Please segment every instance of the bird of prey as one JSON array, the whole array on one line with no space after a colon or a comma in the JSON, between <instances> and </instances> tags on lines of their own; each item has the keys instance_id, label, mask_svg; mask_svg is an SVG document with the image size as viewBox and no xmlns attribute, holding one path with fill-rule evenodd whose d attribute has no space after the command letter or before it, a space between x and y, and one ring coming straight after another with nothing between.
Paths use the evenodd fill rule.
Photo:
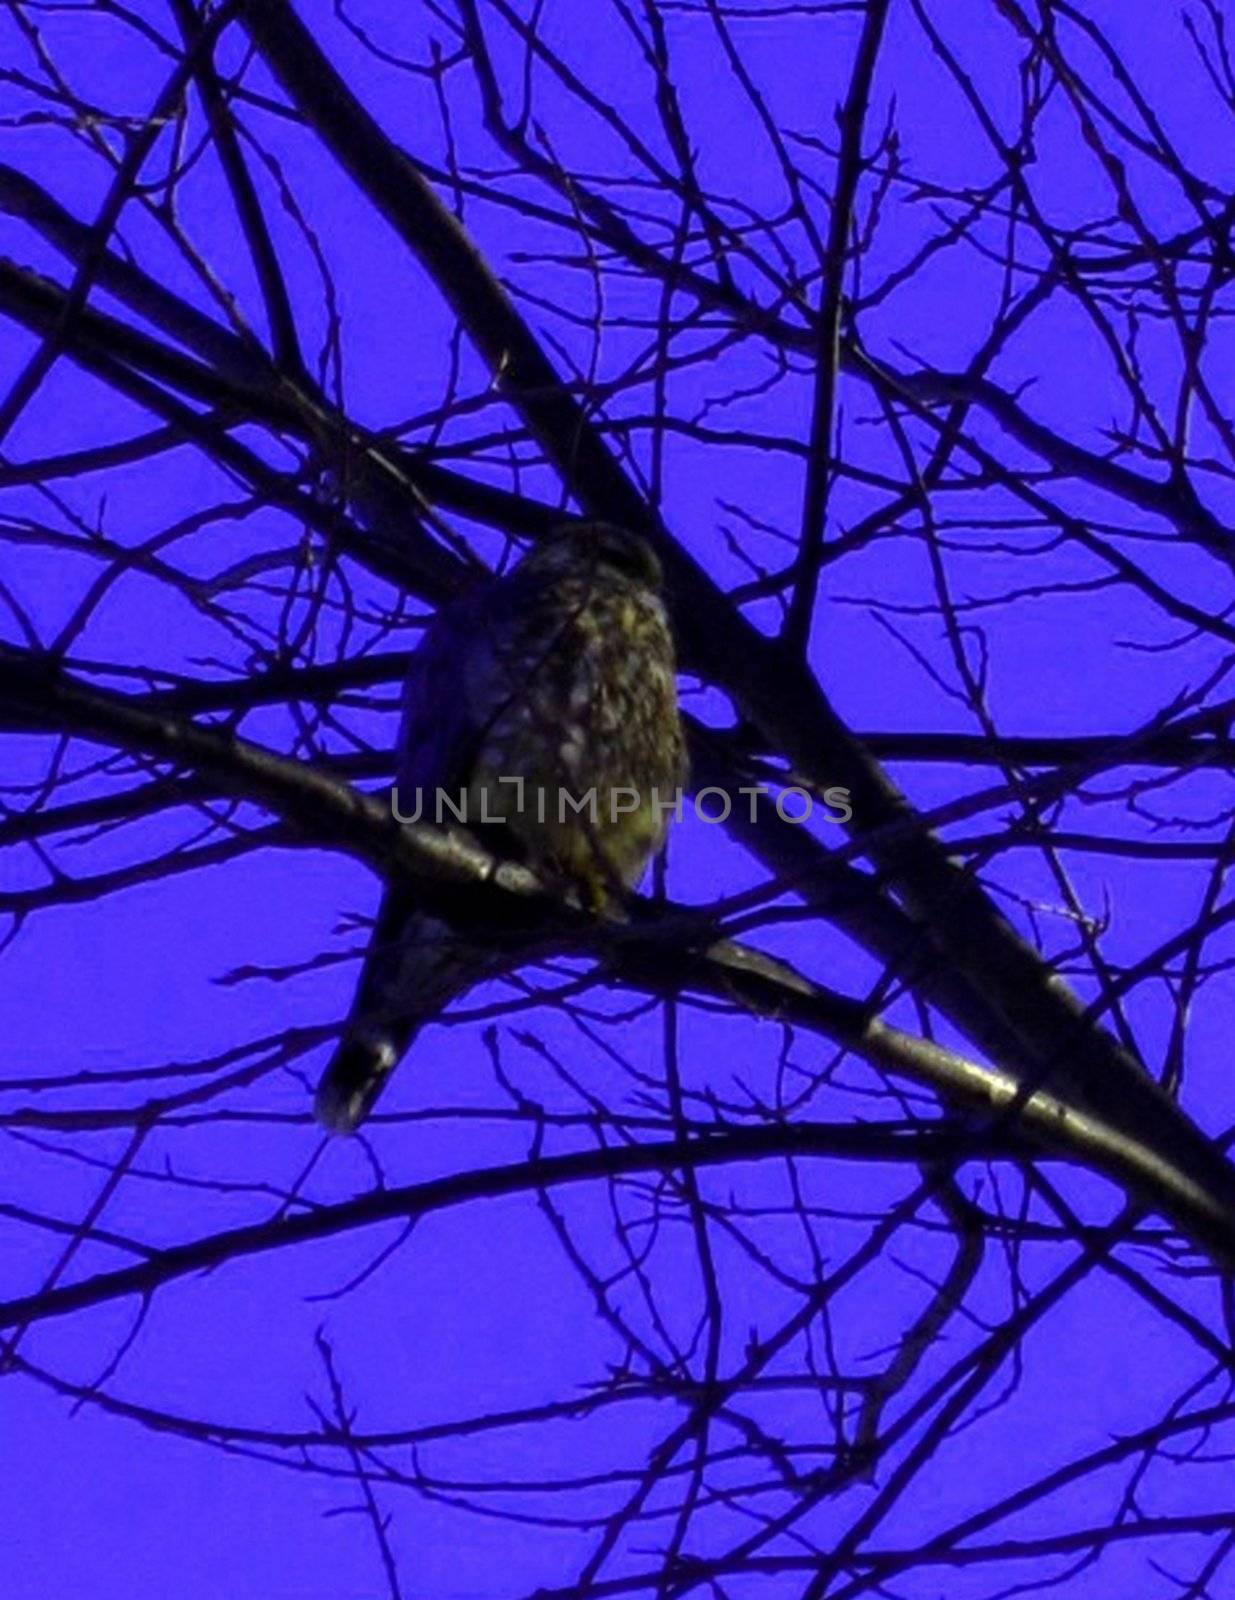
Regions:
<instances>
[{"instance_id":1,"label":"bird of prey","mask_svg":"<svg viewBox=\"0 0 1235 1600\"><path fill-rule=\"evenodd\" d=\"M662 596L660 563L645 539L608 523L572 523L537 542L512 571L440 610L414 653L405 686L396 766L399 815L433 823L438 791L450 797L441 819L457 827L452 814L464 808L469 831L493 852L521 859L549 884L569 884L597 911L615 903L637 883L658 848L686 771L672 640ZM417 907L414 888L389 887L383 897L348 1022L317 1091L316 1116L331 1132L350 1133L362 1122L418 1029L484 974L489 960L478 942Z\"/></svg>"}]
</instances>

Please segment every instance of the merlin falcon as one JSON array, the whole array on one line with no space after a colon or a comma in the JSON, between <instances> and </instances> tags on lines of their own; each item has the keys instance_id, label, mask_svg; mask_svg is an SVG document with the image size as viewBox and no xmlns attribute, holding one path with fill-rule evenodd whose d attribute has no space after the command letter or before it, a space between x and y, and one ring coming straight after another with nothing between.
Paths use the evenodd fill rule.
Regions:
<instances>
[{"instance_id":1,"label":"merlin falcon","mask_svg":"<svg viewBox=\"0 0 1235 1600\"><path fill-rule=\"evenodd\" d=\"M492 852L522 860L548 885L571 886L593 910L614 906L636 884L661 844L675 797L687 776L677 701L673 644L662 597L660 564L647 541L619 527L593 522L571 524L538 541L513 570L438 612L412 659L405 686L396 767L399 815L433 823L438 792L450 797L445 822L462 813L468 831ZM484 975L491 959L480 944L417 907L414 887L386 889L349 1017L317 1091L316 1116L332 1132L350 1133L360 1125L420 1027Z\"/></svg>"}]
</instances>

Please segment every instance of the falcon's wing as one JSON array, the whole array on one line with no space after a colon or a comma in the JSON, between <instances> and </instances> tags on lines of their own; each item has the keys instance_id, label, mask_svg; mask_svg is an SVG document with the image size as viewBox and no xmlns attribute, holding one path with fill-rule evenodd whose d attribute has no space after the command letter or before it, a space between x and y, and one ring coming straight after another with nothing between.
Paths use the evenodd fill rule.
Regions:
<instances>
[{"instance_id":1,"label":"falcon's wing","mask_svg":"<svg viewBox=\"0 0 1235 1600\"><path fill-rule=\"evenodd\" d=\"M317 1118L334 1132L352 1132L367 1114L390 1072L406 1051L420 1022L437 1012L478 974L465 943L440 921L417 909L415 891L402 887L385 890L343 1037L321 1080L316 1101ZM467 783L479 737L492 713L494 690L491 639L491 589L487 588L438 612L412 658L404 687L402 719L395 758L399 814L416 815L419 790L421 820L433 823L437 788L455 797Z\"/></svg>"},{"instance_id":2,"label":"falcon's wing","mask_svg":"<svg viewBox=\"0 0 1235 1600\"><path fill-rule=\"evenodd\" d=\"M451 792L467 781L478 736L485 720L484 707L473 709L468 658L473 642L482 646L488 631L483 593L439 610L410 661L403 692L401 725L397 743L396 782L402 796L399 809L409 815L418 789L426 798L428 819L433 817L433 791L439 787Z\"/></svg>"}]
</instances>

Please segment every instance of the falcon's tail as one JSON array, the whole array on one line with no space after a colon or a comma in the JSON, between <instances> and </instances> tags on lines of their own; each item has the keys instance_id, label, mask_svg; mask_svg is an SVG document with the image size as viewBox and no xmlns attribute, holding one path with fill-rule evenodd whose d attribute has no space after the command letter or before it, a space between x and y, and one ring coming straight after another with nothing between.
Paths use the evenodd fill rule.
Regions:
<instances>
[{"instance_id":1,"label":"falcon's tail","mask_svg":"<svg viewBox=\"0 0 1235 1600\"><path fill-rule=\"evenodd\" d=\"M324 1072L319 1084L315 1101L315 1117L330 1133L346 1135L354 1132L370 1111L390 1075L410 1044L413 1029L407 1028L399 1039L388 1032L378 1035L354 1035L343 1040Z\"/></svg>"},{"instance_id":2,"label":"falcon's tail","mask_svg":"<svg viewBox=\"0 0 1235 1600\"><path fill-rule=\"evenodd\" d=\"M456 937L445 923L420 911L406 891L388 890L383 898L351 1011L337 1048L320 1081L314 1109L319 1122L334 1134L351 1134L365 1118L420 1028L481 975L483 968L474 947Z\"/></svg>"}]
</instances>

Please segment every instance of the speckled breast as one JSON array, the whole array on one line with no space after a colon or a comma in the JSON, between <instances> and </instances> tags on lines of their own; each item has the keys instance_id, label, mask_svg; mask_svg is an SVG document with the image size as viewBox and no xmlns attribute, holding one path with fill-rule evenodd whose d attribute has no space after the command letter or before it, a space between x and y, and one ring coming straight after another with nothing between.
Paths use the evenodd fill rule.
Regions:
<instances>
[{"instance_id":1,"label":"speckled breast","mask_svg":"<svg viewBox=\"0 0 1235 1600\"><path fill-rule=\"evenodd\" d=\"M606 879L633 887L663 838L686 768L676 695L674 651L663 604L650 589L594 579L586 584L564 579L543 594L499 659L512 691L485 729L469 793L469 814L502 819L531 858L599 890Z\"/></svg>"}]
</instances>

